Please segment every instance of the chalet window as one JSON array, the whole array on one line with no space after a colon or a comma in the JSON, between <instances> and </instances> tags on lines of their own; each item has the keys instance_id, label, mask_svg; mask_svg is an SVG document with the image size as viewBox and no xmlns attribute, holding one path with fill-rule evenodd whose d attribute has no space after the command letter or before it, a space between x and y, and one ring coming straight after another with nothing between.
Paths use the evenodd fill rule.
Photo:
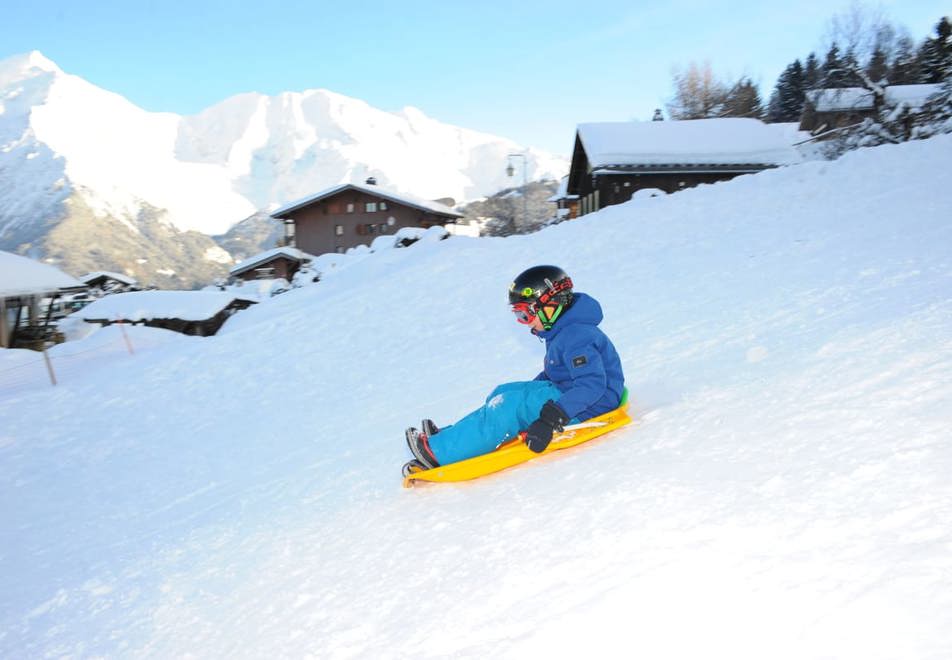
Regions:
<instances>
[{"instance_id":1,"label":"chalet window","mask_svg":"<svg viewBox=\"0 0 952 660\"><path fill-rule=\"evenodd\" d=\"M353 213L355 209L355 207L354 203L347 203L346 208L346 213Z\"/></svg>"},{"instance_id":2,"label":"chalet window","mask_svg":"<svg viewBox=\"0 0 952 660\"><path fill-rule=\"evenodd\" d=\"M382 200L379 204L379 210L384 211L388 210L388 206L386 202Z\"/></svg>"},{"instance_id":3,"label":"chalet window","mask_svg":"<svg viewBox=\"0 0 952 660\"><path fill-rule=\"evenodd\" d=\"M257 279L273 279L275 276L275 269L272 267L261 267L254 270L256 280Z\"/></svg>"},{"instance_id":4,"label":"chalet window","mask_svg":"<svg viewBox=\"0 0 952 660\"><path fill-rule=\"evenodd\" d=\"M365 205L365 212L371 213L372 212L376 212L377 210L377 203L375 202L367 202Z\"/></svg>"},{"instance_id":5,"label":"chalet window","mask_svg":"<svg viewBox=\"0 0 952 660\"><path fill-rule=\"evenodd\" d=\"M343 231L343 225L336 225L335 228L335 235L338 236L342 236L344 232Z\"/></svg>"}]
</instances>

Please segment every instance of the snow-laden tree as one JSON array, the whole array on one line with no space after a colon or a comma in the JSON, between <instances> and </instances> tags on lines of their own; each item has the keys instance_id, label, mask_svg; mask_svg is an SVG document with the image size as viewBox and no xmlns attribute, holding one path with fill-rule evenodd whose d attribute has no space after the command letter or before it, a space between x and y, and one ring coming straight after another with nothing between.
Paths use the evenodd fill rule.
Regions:
<instances>
[{"instance_id":1,"label":"snow-laden tree","mask_svg":"<svg viewBox=\"0 0 952 660\"><path fill-rule=\"evenodd\" d=\"M823 151L827 157L834 158L849 150L861 147L892 143L898 143L914 139L923 139L939 134L952 132L952 62L938 74L944 79L938 92L930 97L919 107L913 106L901 101L895 102L890 101L888 95L883 95L875 117L866 119L861 123L841 132L832 140L824 144ZM871 88L877 86L870 84L866 85Z\"/></svg>"}]
</instances>

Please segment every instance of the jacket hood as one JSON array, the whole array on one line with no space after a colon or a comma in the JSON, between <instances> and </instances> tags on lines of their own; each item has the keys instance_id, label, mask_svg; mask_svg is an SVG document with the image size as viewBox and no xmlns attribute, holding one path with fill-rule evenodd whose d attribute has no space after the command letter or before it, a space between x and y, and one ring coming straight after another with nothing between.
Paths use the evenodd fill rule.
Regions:
<instances>
[{"instance_id":1,"label":"jacket hood","mask_svg":"<svg viewBox=\"0 0 952 660\"><path fill-rule=\"evenodd\" d=\"M593 325L597 326L603 319L603 313L599 302L587 294L581 293L574 293L573 303L569 309L565 311L550 330L537 331L536 335L544 339L551 339L563 329L571 325L580 324Z\"/></svg>"}]
</instances>

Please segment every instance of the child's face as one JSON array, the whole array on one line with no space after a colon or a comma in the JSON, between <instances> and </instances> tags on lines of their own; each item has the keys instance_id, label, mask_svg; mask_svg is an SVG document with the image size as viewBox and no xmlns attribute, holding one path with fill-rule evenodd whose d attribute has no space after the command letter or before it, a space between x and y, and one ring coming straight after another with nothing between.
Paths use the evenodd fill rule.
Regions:
<instances>
[{"instance_id":1,"label":"child's face","mask_svg":"<svg viewBox=\"0 0 952 660\"><path fill-rule=\"evenodd\" d=\"M517 321L528 326L533 330L540 331L544 329L542 322L537 315L531 313L529 309L529 305L525 303L520 303L512 306L512 310L516 315ZM555 312L555 306L546 306L544 310L549 318Z\"/></svg>"}]
</instances>

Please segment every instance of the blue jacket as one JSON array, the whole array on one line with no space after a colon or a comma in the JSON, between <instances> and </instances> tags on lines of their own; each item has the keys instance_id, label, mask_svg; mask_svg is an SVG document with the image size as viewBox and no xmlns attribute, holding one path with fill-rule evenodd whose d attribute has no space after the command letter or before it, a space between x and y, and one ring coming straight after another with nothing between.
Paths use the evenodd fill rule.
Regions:
<instances>
[{"instance_id":1,"label":"blue jacket","mask_svg":"<svg viewBox=\"0 0 952 660\"><path fill-rule=\"evenodd\" d=\"M573 303L548 331L535 331L537 335L545 340L546 348L544 370L535 380L548 380L554 383L563 394L556 402L570 419L582 421L617 408L620 402L624 387L624 377L620 359L611 341L597 326L603 319L602 306L592 297L583 293L575 293Z\"/></svg>"}]
</instances>

